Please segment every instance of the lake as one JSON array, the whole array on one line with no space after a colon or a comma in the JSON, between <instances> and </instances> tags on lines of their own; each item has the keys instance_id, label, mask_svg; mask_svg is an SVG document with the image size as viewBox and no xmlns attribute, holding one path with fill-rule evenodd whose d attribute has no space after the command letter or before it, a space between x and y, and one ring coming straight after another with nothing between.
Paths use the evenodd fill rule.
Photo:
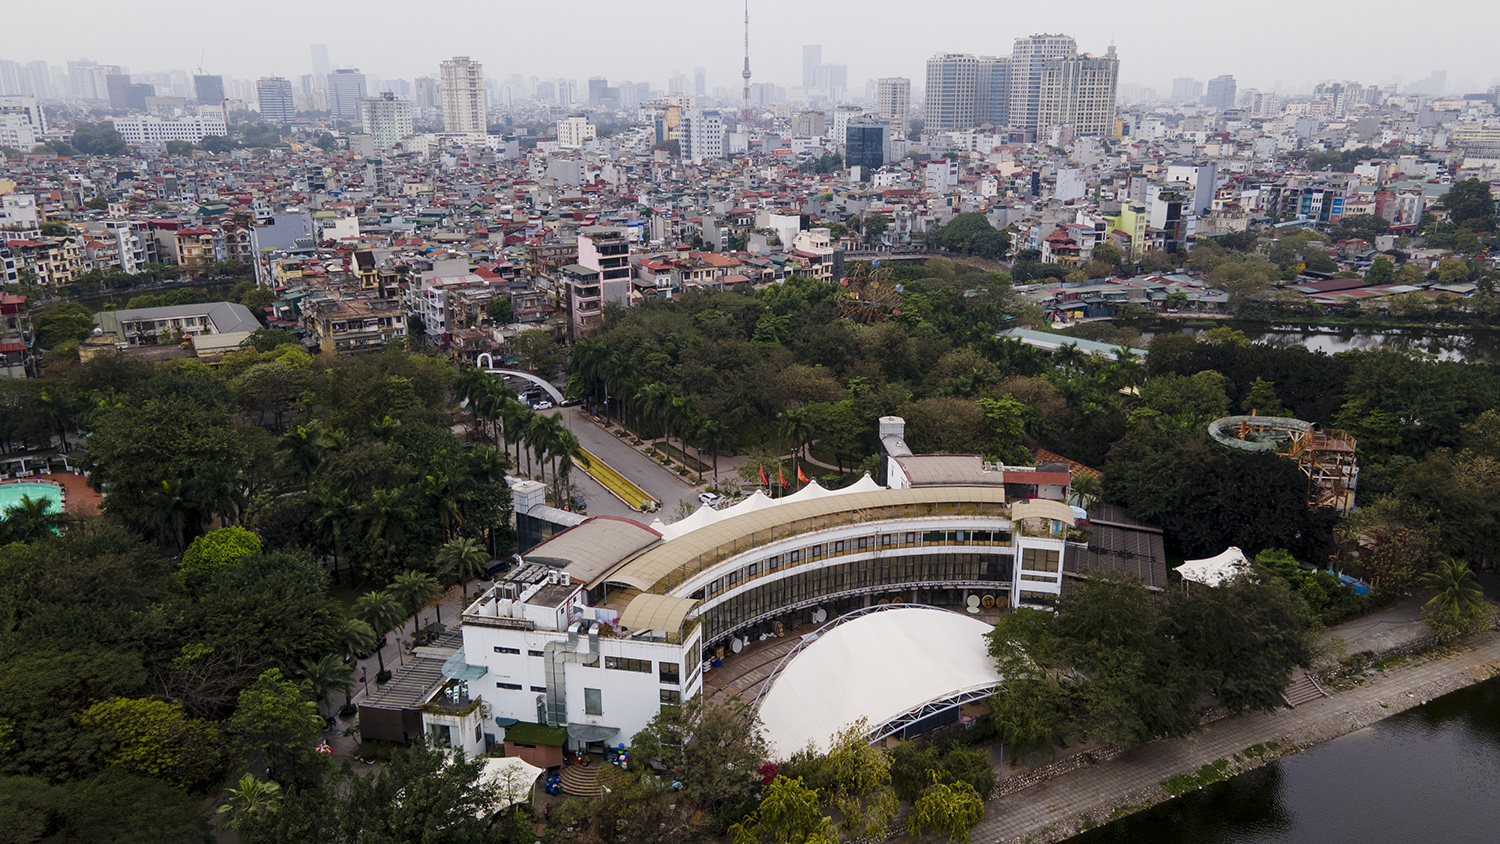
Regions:
<instances>
[{"instance_id":1,"label":"lake","mask_svg":"<svg viewBox=\"0 0 1500 844\"><path fill-rule=\"evenodd\" d=\"M1331 354L1348 351L1388 348L1423 352L1444 360L1490 363L1500 362L1500 334L1490 331L1448 334L1425 329L1377 329L1317 326L1267 325L1263 323L1242 323L1230 321L1224 324L1244 332L1251 341L1281 346L1302 345L1312 350ZM1171 332L1175 327L1162 323L1154 323L1150 330L1142 332L1141 339L1144 344L1157 334ZM1184 329L1184 333L1196 334L1200 329Z\"/></svg>"},{"instance_id":2,"label":"lake","mask_svg":"<svg viewBox=\"0 0 1500 844\"><path fill-rule=\"evenodd\" d=\"M1077 844L1374 844L1381 842L1500 842L1500 679L1449 694L1352 734L1069 839Z\"/></svg>"}]
</instances>

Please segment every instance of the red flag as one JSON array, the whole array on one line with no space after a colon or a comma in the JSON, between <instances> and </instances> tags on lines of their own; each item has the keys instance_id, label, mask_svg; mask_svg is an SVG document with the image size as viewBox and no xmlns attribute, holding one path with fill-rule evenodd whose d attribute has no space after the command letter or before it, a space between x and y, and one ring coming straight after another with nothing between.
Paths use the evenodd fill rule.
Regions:
<instances>
[{"instance_id":1,"label":"red flag","mask_svg":"<svg viewBox=\"0 0 1500 844\"><path fill-rule=\"evenodd\" d=\"M797 470L797 476L800 482L804 484L809 483L809 480L803 471L799 464Z\"/></svg>"},{"instance_id":2,"label":"red flag","mask_svg":"<svg viewBox=\"0 0 1500 844\"><path fill-rule=\"evenodd\" d=\"M760 478L763 486L769 488L768 480L766 475L763 464L760 468Z\"/></svg>"},{"instance_id":3,"label":"red flag","mask_svg":"<svg viewBox=\"0 0 1500 844\"><path fill-rule=\"evenodd\" d=\"M780 485L783 490L786 486L786 482L782 468L778 465L778 476Z\"/></svg>"}]
</instances>

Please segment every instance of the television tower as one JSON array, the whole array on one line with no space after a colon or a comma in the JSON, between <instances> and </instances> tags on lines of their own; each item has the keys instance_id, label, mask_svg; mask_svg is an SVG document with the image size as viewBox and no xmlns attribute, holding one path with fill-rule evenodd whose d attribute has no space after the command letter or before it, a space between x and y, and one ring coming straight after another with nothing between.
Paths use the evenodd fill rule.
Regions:
<instances>
[{"instance_id":1,"label":"television tower","mask_svg":"<svg viewBox=\"0 0 1500 844\"><path fill-rule=\"evenodd\" d=\"M749 125L753 120L753 114L751 106L751 90L750 85L751 73L749 53L749 31L748 0L745 2L745 51L742 75L744 81L743 94L743 106L740 118L741 125Z\"/></svg>"}]
</instances>

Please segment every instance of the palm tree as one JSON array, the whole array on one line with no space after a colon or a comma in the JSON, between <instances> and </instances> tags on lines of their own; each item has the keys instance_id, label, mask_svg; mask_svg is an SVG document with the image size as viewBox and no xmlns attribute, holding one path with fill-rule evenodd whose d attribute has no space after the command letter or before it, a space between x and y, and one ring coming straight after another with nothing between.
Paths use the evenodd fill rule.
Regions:
<instances>
[{"instance_id":1,"label":"palm tree","mask_svg":"<svg viewBox=\"0 0 1500 844\"><path fill-rule=\"evenodd\" d=\"M1065 373L1070 374L1082 364L1085 357L1077 342L1063 344L1053 354L1053 358L1060 367L1064 369Z\"/></svg>"},{"instance_id":2,"label":"palm tree","mask_svg":"<svg viewBox=\"0 0 1500 844\"><path fill-rule=\"evenodd\" d=\"M558 433L563 428L557 417L543 414L533 414L527 425L526 438L530 448L528 452L528 475L530 471L530 454L535 453L540 474L544 477L547 475L545 461L553 453Z\"/></svg>"},{"instance_id":3,"label":"palm tree","mask_svg":"<svg viewBox=\"0 0 1500 844\"><path fill-rule=\"evenodd\" d=\"M805 457L805 447L816 431L814 425L805 408L790 408L780 414L779 434L791 444L793 457L800 455Z\"/></svg>"},{"instance_id":4,"label":"palm tree","mask_svg":"<svg viewBox=\"0 0 1500 844\"><path fill-rule=\"evenodd\" d=\"M319 424L315 421L305 426L299 424L283 438L280 447L288 452L293 467L304 477L310 476L320 463L324 453L322 430Z\"/></svg>"},{"instance_id":5,"label":"palm tree","mask_svg":"<svg viewBox=\"0 0 1500 844\"><path fill-rule=\"evenodd\" d=\"M204 522L203 510L196 490L190 482L179 480L163 480L160 489L156 490L149 496L150 514L151 521L160 533L172 539L179 552L185 549L189 535L195 535Z\"/></svg>"},{"instance_id":6,"label":"palm tree","mask_svg":"<svg viewBox=\"0 0 1500 844\"><path fill-rule=\"evenodd\" d=\"M606 387L605 371L610 352L608 346L596 338L581 338L573 347L569 355L570 371L584 386L591 400L598 396Z\"/></svg>"},{"instance_id":7,"label":"palm tree","mask_svg":"<svg viewBox=\"0 0 1500 844\"><path fill-rule=\"evenodd\" d=\"M397 577L387 588L405 608L410 609L410 614L414 624L414 635L416 630L416 622L422 608L431 602L439 593L439 588L432 575L422 572L408 570Z\"/></svg>"},{"instance_id":8,"label":"palm tree","mask_svg":"<svg viewBox=\"0 0 1500 844\"><path fill-rule=\"evenodd\" d=\"M521 444L524 439L524 433L533 413L529 408L515 400L504 402L499 413L504 425L506 441L516 447L515 467L519 469L521 457Z\"/></svg>"},{"instance_id":9,"label":"palm tree","mask_svg":"<svg viewBox=\"0 0 1500 844\"><path fill-rule=\"evenodd\" d=\"M691 398L673 397L665 412L666 419L668 423L668 444L670 444L670 435L673 429L676 431L683 456L686 457L686 444L684 436L684 432L694 427L697 416L694 403Z\"/></svg>"},{"instance_id":10,"label":"palm tree","mask_svg":"<svg viewBox=\"0 0 1500 844\"><path fill-rule=\"evenodd\" d=\"M0 524L0 532L6 542L25 542L54 533L65 524L67 517L61 510L53 510L54 504L51 499L43 497L34 498L29 495L24 495L17 503L5 508L3 520Z\"/></svg>"},{"instance_id":11,"label":"palm tree","mask_svg":"<svg viewBox=\"0 0 1500 844\"><path fill-rule=\"evenodd\" d=\"M452 568L463 589L463 595L467 598L467 582L478 577L484 573L490 556L476 540L465 536L448 542L438 549L434 561L443 569Z\"/></svg>"},{"instance_id":12,"label":"palm tree","mask_svg":"<svg viewBox=\"0 0 1500 844\"><path fill-rule=\"evenodd\" d=\"M410 501L410 487L372 491L369 501L359 508L359 514L365 525L366 538L371 544L384 547L384 560L389 561L397 544L403 539L407 528L414 517L414 509Z\"/></svg>"},{"instance_id":13,"label":"palm tree","mask_svg":"<svg viewBox=\"0 0 1500 844\"><path fill-rule=\"evenodd\" d=\"M572 469L576 462L588 468L591 464L576 435L565 427L559 427L553 439L551 452L555 463L553 477L555 490L554 499L560 507L564 504L565 495Z\"/></svg>"},{"instance_id":14,"label":"palm tree","mask_svg":"<svg viewBox=\"0 0 1500 844\"><path fill-rule=\"evenodd\" d=\"M226 816L225 824L228 828L237 830L245 820L276 810L280 799L280 786L272 780L260 781L253 774L245 773L234 788L227 789L225 802L217 808L217 814Z\"/></svg>"},{"instance_id":15,"label":"palm tree","mask_svg":"<svg viewBox=\"0 0 1500 844\"><path fill-rule=\"evenodd\" d=\"M326 654L315 661L304 658L297 673L297 680L307 684L316 702L320 708L327 695L333 692L342 690L346 697L346 705L353 679L353 667L344 663L336 654Z\"/></svg>"},{"instance_id":16,"label":"palm tree","mask_svg":"<svg viewBox=\"0 0 1500 844\"><path fill-rule=\"evenodd\" d=\"M377 640L387 632L398 627L404 620L405 616L400 600L388 591L377 591L360 596L353 604L353 613L366 622L377 634ZM381 673L385 671L383 660L383 651L378 646L374 649L377 655Z\"/></svg>"},{"instance_id":17,"label":"palm tree","mask_svg":"<svg viewBox=\"0 0 1500 844\"><path fill-rule=\"evenodd\" d=\"M616 351L599 363L599 374L604 383L606 411L610 394L617 398L619 422L623 425L625 416L625 404L636 392L635 384L637 380L634 365L628 357Z\"/></svg>"},{"instance_id":18,"label":"palm tree","mask_svg":"<svg viewBox=\"0 0 1500 844\"><path fill-rule=\"evenodd\" d=\"M371 431L379 440L389 443L394 437L396 432L402 424L400 420L394 419L390 415L385 415L382 419L371 423Z\"/></svg>"},{"instance_id":19,"label":"palm tree","mask_svg":"<svg viewBox=\"0 0 1500 844\"><path fill-rule=\"evenodd\" d=\"M661 382L653 382L641 388L636 394L636 398L648 420L654 425L660 425L663 430L668 426L668 413L672 403L672 392L669 386Z\"/></svg>"},{"instance_id":20,"label":"palm tree","mask_svg":"<svg viewBox=\"0 0 1500 844\"><path fill-rule=\"evenodd\" d=\"M442 527L444 539L451 538L457 529L461 529L464 522L462 505L470 496L467 470L444 449L440 449L435 456L423 481L423 491L435 509Z\"/></svg>"},{"instance_id":21,"label":"palm tree","mask_svg":"<svg viewBox=\"0 0 1500 844\"><path fill-rule=\"evenodd\" d=\"M343 550L349 529L359 510L343 496L324 486L316 486L309 492L308 501L313 511L313 523L320 541L330 552L334 560L334 572L337 577L339 554ZM351 560L349 565L352 582L354 569Z\"/></svg>"},{"instance_id":22,"label":"palm tree","mask_svg":"<svg viewBox=\"0 0 1500 844\"><path fill-rule=\"evenodd\" d=\"M351 663L362 654L367 655L372 651L378 638L372 625L368 622L359 618L347 617L339 620L334 631L335 639L342 654Z\"/></svg>"},{"instance_id":23,"label":"palm tree","mask_svg":"<svg viewBox=\"0 0 1500 844\"><path fill-rule=\"evenodd\" d=\"M695 438L699 447L705 450L711 455L713 462L714 484L716 489L719 485L718 457L729 445L727 432L722 423L714 420L704 420L699 423Z\"/></svg>"},{"instance_id":24,"label":"palm tree","mask_svg":"<svg viewBox=\"0 0 1500 844\"><path fill-rule=\"evenodd\" d=\"M1100 499L1102 488L1099 476L1086 472L1079 472L1072 477L1071 486L1074 502L1080 507L1087 510Z\"/></svg>"},{"instance_id":25,"label":"palm tree","mask_svg":"<svg viewBox=\"0 0 1500 844\"><path fill-rule=\"evenodd\" d=\"M1423 575L1419 582L1421 586L1434 592L1433 596L1424 606L1434 612L1450 612L1461 618L1471 618L1485 608L1485 598L1476 576L1467 563L1450 558L1440 562L1435 569Z\"/></svg>"}]
</instances>

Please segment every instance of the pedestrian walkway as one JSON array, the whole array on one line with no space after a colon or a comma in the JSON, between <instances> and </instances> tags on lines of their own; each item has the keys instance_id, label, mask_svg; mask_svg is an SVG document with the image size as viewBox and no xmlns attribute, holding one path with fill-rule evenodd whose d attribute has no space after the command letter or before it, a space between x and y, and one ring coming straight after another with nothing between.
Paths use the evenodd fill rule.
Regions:
<instances>
[{"instance_id":1,"label":"pedestrian walkway","mask_svg":"<svg viewBox=\"0 0 1500 844\"><path fill-rule=\"evenodd\" d=\"M1167 797L1159 783L1173 776L1194 771L1219 759L1232 759L1254 745L1278 742L1283 752L1326 742L1500 672L1500 633L1485 633L1453 647L1448 654L1381 673L1355 688L1290 709L1234 716L1211 723L1191 737L1159 741L1132 749L1113 758L988 802L984 818L971 834L972 842L1056 841L1080 832L1085 818L1099 824L1121 806L1148 807Z\"/></svg>"}]
</instances>

